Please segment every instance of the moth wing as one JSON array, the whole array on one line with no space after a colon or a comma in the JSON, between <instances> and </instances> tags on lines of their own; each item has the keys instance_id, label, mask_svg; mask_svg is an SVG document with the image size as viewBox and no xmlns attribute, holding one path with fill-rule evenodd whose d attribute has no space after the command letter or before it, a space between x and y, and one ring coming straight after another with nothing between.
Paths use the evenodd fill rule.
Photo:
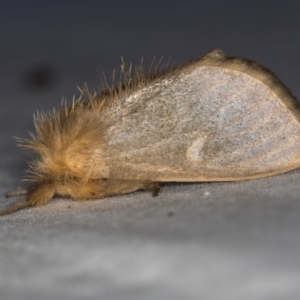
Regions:
<instances>
[{"instance_id":1,"label":"moth wing","mask_svg":"<svg viewBox=\"0 0 300 300\"><path fill-rule=\"evenodd\" d=\"M160 181L196 181L239 180L262 177L286 172L300 167L300 140L299 105L294 97L274 74L258 64L241 58L227 58L223 52L213 51L203 58L147 85L134 93L123 102L121 110L126 117L120 118L122 130L112 126L111 135L115 138L111 143L119 154L121 148L123 167L128 178L149 179Z\"/></svg>"}]
</instances>

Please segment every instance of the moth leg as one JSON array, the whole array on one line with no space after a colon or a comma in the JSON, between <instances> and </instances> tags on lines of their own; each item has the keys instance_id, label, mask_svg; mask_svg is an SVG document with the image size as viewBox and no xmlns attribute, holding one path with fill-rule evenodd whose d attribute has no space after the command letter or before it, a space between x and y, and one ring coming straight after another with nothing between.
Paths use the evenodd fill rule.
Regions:
<instances>
[{"instance_id":1,"label":"moth leg","mask_svg":"<svg viewBox=\"0 0 300 300\"><path fill-rule=\"evenodd\" d=\"M133 192L139 190L151 190L154 197L158 195L160 188L159 184L156 182L145 181L131 180L111 179L107 179L107 185L103 196L108 196L112 195L128 193Z\"/></svg>"},{"instance_id":2,"label":"moth leg","mask_svg":"<svg viewBox=\"0 0 300 300\"><path fill-rule=\"evenodd\" d=\"M152 191L152 197L154 197L158 196L158 195L160 191L160 187L159 183L155 182L153 182L152 185L151 189Z\"/></svg>"},{"instance_id":3,"label":"moth leg","mask_svg":"<svg viewBox=\"0 0 300 300\"><path fill-rule=\"evenodd\" d=\"M5 197L11 197L23 195L27 195L28 193L28 189L19 189L5 193Z\"/></svg>"},{"instance_id":4,"label":"moth leg","mask_svg":"<svg viewBox=\"0 0 300 300\"><path fill-rule=\"evenodd\" d=\"M53 184L45 183L40 183L27 190L19 190L12 192L8 193L8 196L22 195L26 194L26 198L25 200L21 200L13 204L7 208L1 211L0 212L0 216L2 216L10 214L28 207L45 205L47 202L51 200L54 195L55 191Z\"/></svg>"},{"instance_id":5,"label":"moth leg","mask_svg":"<svg viewBox=\"0 0 300 300\"><path fill-rule=\"evenodd\" d=\"M44 205L52 199L55 193L55 185L51 183L44 182L36 184L32 189L30 189L27 195L27 201L29 202L29 206L40 206Z\"/></svg>"},{"instance_id":6,"label":"moth leg","mask_svg":"<svg viewBox=\"0 0 300 300\"><path fill-rule=\"evenodd\" d=\"M0 212L0 216L2 216L10 214L23 209L31 206L29 202L26 200L22 200L13 204L7 208L1 211Z\"/></svg>"},{"instance_id":7,"label":"moth leg","mask_svg":"<svg viewBox=\"0 0 300 300\"><path fill-rule=\"evenodd\" d=\"M0 216L4 216L25 208L31 206L27 199L25 200L21 200L13 204L7 208L1 211L0 212ZM23 195L28 195L29 190L27 189L20 189L12 191L6 193L5 196L6 198L11 197Z\"/></svg>"}]
</instances>

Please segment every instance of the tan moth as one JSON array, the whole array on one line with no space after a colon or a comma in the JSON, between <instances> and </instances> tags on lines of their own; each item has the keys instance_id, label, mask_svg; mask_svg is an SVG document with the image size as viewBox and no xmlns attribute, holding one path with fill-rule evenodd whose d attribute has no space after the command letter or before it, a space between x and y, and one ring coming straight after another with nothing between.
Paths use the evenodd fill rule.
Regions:
<instances>
[{"instance_id":1,"label":"tan moth","mask_svg":"<svg viewBox=\"0 0 300 300\"><path fill-rule=\"evenodd\" d=\"M29 167L27 179L30 183L27 189L13 194L25 194L25 198L0 213L4 215L26 207L44 205L56 195L69 197L75 200L90 199L97 199L112 195L126 193L141 189L158 191L160 182L235 181L265 177L290 171L300 167L300 128L299 105L296 99L277 76L258 63L238 57L228 57L222 50L213 50L201 58L178 67L151 75L143 75L139 70L134 78L125 77L125 82L121 82L110 89L104 89L100 95L83 96L69 104L62 104L57 111L38 114L35 118L36 133L31 135L31 139L22 142L22 146L32 151L35 156Z\"/></svg>"}]
</instances>

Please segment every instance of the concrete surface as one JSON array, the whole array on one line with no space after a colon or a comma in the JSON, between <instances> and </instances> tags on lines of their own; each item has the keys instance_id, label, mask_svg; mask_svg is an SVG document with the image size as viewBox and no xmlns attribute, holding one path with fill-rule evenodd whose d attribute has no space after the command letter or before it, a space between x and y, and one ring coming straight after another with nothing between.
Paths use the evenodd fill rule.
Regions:
<instances>
[{"instance_id":1,"label":"concrete surface","mask_svg":"<svg viewBox=\"0 0 300 300\"><path fill-rule=\"evenodd\" d=\"M234 183L170 184L163 187L159 196L155 198L145 191L98 201L76 203L66 199L56 199L45 207L29 209L0 218L0 300L73 299L237 299L300 299L300 185L300 170L265 179ZM141 56L172 56L175 61L182 62L202 55L213 48L221 48L231 55L239 55L257 60L276 72L299 98L300 90L299 27L299 1L269 1L128 1L117 1L104 4L97 1L2 1L0 11L0 123L0 195L19 186L28 157L18 149L12 136L27 137L27 130L32 130L32 114L38 110L46 110L58 105L62 96L70 98L85 81L91 88L97 88L101 71L118 67L121 56L130 61L138 62ZM1 195L0 210L17 199L6 199Z\"/></svg>"}]
</instances>

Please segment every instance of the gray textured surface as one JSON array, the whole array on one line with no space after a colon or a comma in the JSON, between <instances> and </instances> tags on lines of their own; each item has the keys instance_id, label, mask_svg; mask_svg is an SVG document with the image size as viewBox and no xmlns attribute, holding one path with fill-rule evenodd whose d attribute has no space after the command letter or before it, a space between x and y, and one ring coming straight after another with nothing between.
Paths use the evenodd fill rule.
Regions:
<instances>
[{"instance_id":1,"label":"gray textured surface","mask_svg":"<svg viewBox=\"0 0 300 300\"><path fill-rule=\"evenodd\" d=\"M7 299L173 299L299 299L300 295L300 230L300 171L291 173L266 179L234 183L188 184L169 185L163 188L159 197L152 198L150 193L140 192L99 201L75 203L65 199L57 199L45 207L26 210L0 219L0 299ZM276 72L299 98L300 92L299 27L299 5L297 1L247 1L243 2L233 1L187 1L183 4L172 1L131 3L113 2L105 7L94 1L55 2L47 4L36 1L16 2L2 2L0 12L1 27L0 70L0 132L1 136L0 159L0 194L19 186L27 157L17 149L12 136L27 137L26 131L32 128L32 113L38 110L50 109L59 103L62 95L70 98L83 81L96 88L98 84L100 66L105 70L117 67L121 54L128 60L138 61L142 55L171 56L181 62L201 55L213 48L220 48L232 55L240 55L257 60ZM37 84L32 76L39 70L47 74L45 83ZM0 209L12 201L1 196Z\"/></svg>"}]
</instances>

